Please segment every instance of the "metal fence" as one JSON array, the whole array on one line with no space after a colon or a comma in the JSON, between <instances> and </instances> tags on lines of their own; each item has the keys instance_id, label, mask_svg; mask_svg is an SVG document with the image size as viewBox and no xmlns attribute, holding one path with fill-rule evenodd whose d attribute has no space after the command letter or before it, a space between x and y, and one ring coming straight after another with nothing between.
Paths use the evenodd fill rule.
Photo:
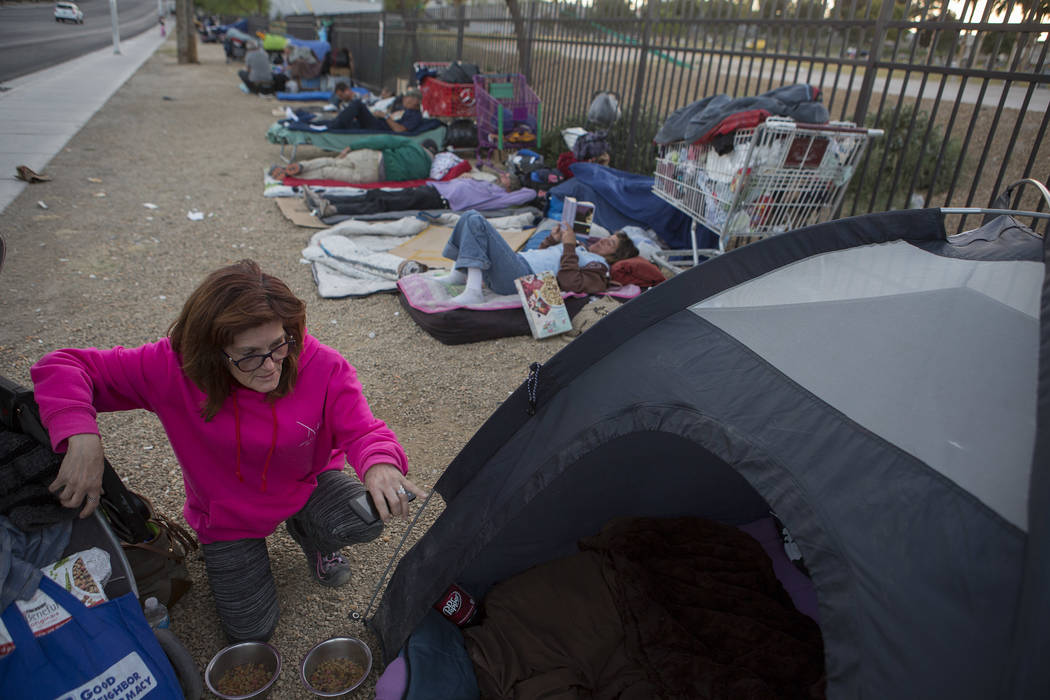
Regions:
<instances>
[{"instance_id":1,"label":"metal fence","mask_svg":"<svg viewBox=\"0 0 1050 700\"><path fill-rule=\"evenodd\" d=\"M351 49L357 81L376 87L411 77L414 62L460 60L476 64L485 72L522 73L543 102L545 150L557 147L560 128L584 124L586 110L597 90L611 91L619 95L624 114L611 131L614 167L650 174L655 164L652 137L671 112L708 95L751 96L786 84L805 83L818 87L833 118L878 127L887 131L860 163L840 212L847 215L911 206L987 206L1009 183L1026 176L1046 182L1050 171L1050 149L1044 137L1050 113L1050 63L1047 59L1047 23L1035 12L1042 2L963 0L956 16L942 0L848 0L839 6L817 0L771 0L754 10L752 4L718 0L651 1L635 9L621 0L598 0L587 6L561 2L520 1L516 19L504 4L450 7L407 18L391 13L334 16L329 36L334 47ZM313 16L285 17L290 34L309 33L316 24ZM1039 209L1041 199L1012 204Z\"/></svg>"}]
</instances>

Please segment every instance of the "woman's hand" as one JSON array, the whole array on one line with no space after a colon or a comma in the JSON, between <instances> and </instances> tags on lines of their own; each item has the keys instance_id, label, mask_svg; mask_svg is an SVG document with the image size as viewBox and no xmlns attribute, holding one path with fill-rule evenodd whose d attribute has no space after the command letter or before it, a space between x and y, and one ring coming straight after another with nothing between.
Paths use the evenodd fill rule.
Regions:
<instances>
[{"instance_id":1,"label":"woman's hand","mask_svg":"<svg viewBox=\"0 0 1050 700\"><path fill-rule=\"evenodd\" d=\"M85 518L91 515L98 506L102 490L102 478L104 467L104 456L100 436L93 434L79 434L68 437L66 454L62 461L57 477L49 487L49 491L54 493L64 507L75 508L85 504L78 517Z\"/></svg>"},{"instance_id":2,"label":"woman's hand","mask_svg":"<svg viewBox=\"0 0 1050 700\"><path fill-rule=\"evenodd\" d=\"M576 233L573 227L564 224L560 224L562 232L561 238L561 242L566 245L574 247L576 246Z\"/></svg>"},{"instance_id":3,"label":"woman's hand","mask_svg":"<svg viewBox=\"0 0 1050 700\"><path fill-rule=\"evenodd\" d=\"M392 515L407 517L409 513L409 503L407 495L409 491L421 498L426 496L426 492L407 479L396 466L386 463L372 465L365 473L363 481L365 486L371 494L381 518L384 522Z\"/></svg>"}]
</instances>

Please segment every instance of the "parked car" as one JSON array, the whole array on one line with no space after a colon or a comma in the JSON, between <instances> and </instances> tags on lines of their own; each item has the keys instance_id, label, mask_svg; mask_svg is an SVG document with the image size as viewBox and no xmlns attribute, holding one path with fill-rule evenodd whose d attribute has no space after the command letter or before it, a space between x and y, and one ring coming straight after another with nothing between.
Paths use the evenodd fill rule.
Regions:
<instances>
[{"instance_id":1,"label":"parked car","mask_svg":"<svg viewBox=\"0 0 1050 700\"><path fill-rule=\"evenodd\" d=\"M63 21L69 21L83 25L83 13L75 3L71 2L59 2L55 4L54 17L56 22Z\"/></svg>"}]
</instances>

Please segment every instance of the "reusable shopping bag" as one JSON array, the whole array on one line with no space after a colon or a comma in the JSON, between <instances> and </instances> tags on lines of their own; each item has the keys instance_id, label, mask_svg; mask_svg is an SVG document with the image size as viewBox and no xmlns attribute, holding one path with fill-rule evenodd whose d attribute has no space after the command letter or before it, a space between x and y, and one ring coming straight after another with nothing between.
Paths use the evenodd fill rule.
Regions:
<instances>
[{"instance_id":1,"label":"reusable shopping bag","mask_svg":"<svg viewBox=\"0 0 1050 700\"><path fill-rule=\"evenodd\" d=\"M30 700L130 700L135 697L153 700L180 700L183 696L173 669L143 615L135 594L131 593L89 608L45 575L39 589L53 600L45 605L39 604L28 612L40 634L37 638L16 603L9 604L0 617L10 642L0 647L0 697ZM61 613L59 607L67 612L69 617Z\"/></svg>"}]
</instances>

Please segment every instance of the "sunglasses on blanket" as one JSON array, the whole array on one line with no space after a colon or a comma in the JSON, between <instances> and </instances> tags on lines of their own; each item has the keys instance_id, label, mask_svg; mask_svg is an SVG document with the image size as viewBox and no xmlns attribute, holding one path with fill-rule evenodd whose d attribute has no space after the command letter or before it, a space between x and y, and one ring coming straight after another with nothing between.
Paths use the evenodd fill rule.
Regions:
<instances>
[{"instance_id":1,"label":"sunglasses on blanket","mask_svg":"<svg viewBox=\"0 0 1050 700\"><path fill-rule=\"evenodd\" d=\"M295 339L290 337L285 342L277 346L267 353L261 354L251 354L236 360L223 350L223 353L234 366L239 370L246 373L253 372L259 369L264 364L267 359L271 359L275 364L287 357L295 343Z\"/></svg>"}]
</instances>

